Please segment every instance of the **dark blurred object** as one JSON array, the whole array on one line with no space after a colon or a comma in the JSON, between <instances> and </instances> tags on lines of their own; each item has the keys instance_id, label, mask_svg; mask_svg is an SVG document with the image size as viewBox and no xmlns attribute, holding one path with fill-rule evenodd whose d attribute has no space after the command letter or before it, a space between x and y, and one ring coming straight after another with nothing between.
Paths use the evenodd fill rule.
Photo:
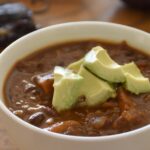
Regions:
<instances>
[{"instance_id":1,"label":"dark blurred object","mask_svg":"<svg viewBox=\"0 0 150 150\"><path fill-rule=\"evenodd\" d=\"M36 30L36 27L32 18L32 11L30 10L25 6L21 3L12 3L8 4L4 4L0 5L0 48L5 47L12 42L17 39L24 35L33 31Z\"/></svg>"},{"instance_id":2,"label":"dark blurred object","mask_svg":"<svg viewBox=\"0 0 150 150\"><path fill-rule=\"evenodd\" d=\"M143 9L150 10L150 0L122 0L125 2L130 6L137 8Z\"/></svg>"},{"instance_id":3,"label":"dark blurred object","mask_svg":"<svg viewBox=\"0 0 150 150\"><path fill-rule=\"evenodd\" d=\"M20 3L12 3L8 4L4 4L0 5L0 24L5 23L7 23L9 21L14 21L20 19L30 19L32 17L32 13L31 10L30 10L22 4Z\"/></svg>"}]
</instances>

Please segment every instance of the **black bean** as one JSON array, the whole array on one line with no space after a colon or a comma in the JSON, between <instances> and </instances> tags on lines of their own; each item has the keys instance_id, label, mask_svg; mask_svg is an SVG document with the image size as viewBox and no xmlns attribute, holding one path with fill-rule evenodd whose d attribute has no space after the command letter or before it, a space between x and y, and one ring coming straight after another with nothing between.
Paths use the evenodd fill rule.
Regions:
<instances>
[{"instance_id":1,"label":"black bean","mask_svg":"<svg viewBox=\"0 0 150 150\"><path fill-rule=\"evenodd\" d=\"M42 125L40 124L44 121L45 117L44 113L42 112L38 112L34 114L29 117L29 123L33 124L33 125L37 126Z\"/></svg>"}]
</instances>

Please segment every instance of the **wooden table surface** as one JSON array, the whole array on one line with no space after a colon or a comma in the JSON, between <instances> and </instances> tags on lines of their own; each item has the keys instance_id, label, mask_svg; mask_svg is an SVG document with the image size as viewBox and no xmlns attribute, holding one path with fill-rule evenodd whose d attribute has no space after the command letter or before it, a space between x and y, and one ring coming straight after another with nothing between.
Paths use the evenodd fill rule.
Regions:
<instances>
[{"instance_id":1,"label":"wooden table surface","mask_svg":"<svg viewBox=\"0 0 150 150\"><path fill-rule=\"evenodd\" d=\"M30 7L34 12L35 10L34 18L36 23L40 25L42 27L54 24L59 23L74 21L82 21L86 20L87 21L91 20L96 21L102 21L113 22L123 24L141 29L145 31L150 32L150 11L143 11L137 10L130 8L125 5L119 0L49 0L48 4L46 4L46 10L39 13L37 11L38 6L43 4L39 3L34 6L34 7L29 4L28 0L20 0ZM17 146L15 146L7 134L4 128L4 127L5 126L0 123L0 150L17 150ZM43 7L45 7L44 4Z\"/></svg>"}]
</instances>

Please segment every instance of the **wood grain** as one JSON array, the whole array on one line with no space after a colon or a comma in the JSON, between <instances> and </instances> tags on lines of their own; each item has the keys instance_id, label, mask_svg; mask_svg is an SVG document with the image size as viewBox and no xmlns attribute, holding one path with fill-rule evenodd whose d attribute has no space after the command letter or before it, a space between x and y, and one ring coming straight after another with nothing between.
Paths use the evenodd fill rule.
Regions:
<instances>
[{"instance_id":1,"label":"wood grain","mask_svg":"<svg viewBox=\"0 0 150 150\"><path fill-rule=\"evenodd\" d=\"M20 0L33 10L35 12L34 15L35 22L41 26L39 27L42 27L58 23L61 23L73 21L87 21L91 20L96 21L104 21L118 23L123 24L141 29L147 32L150 32L150 11L142 11L133 9L128 7L123 3L119 0L49 0L46 6L42 4L40 2L35 4L34 6L29 3L29 0ZM17 150L17 146L14 145L11 141L4 128L0 122L0 150ZM38 9L40 5L42 8Z\"/></svg>"}]
</instances>

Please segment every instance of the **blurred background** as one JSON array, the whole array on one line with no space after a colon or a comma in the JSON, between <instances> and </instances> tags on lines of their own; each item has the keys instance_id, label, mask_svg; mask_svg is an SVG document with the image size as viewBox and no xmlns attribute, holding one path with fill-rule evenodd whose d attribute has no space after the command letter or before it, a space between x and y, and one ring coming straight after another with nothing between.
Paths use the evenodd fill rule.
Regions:
<instances>
[{"instance_id":1,"label":"blurred background","mask_svg":"<svg viewBox=\"0 0 150 150\"><path fill-rule=\"evenodd\" d=\"M119 23L128 25L143 29L144 30L148 32L150 32L150 0L97 0L17 0L0 0L0 3L13 2L21 2L23 3L34 12L34 17L35 21L43 26L59 23L71 21L90 20L106 21Z\"/></svg>"},{"instance_id":2,"label":"blurred background","mask_svg":"<svg viewBox=\"0 0 150 150\"><path fill-rule=\"evenodd\" d=\"M44 11L40 13L35 13L35 21L39 23L41 23L42 26L46 26L52 24L71 21L90 20L106 21L124 24L142 29L148 32L150 32L150 0L127 0L125 4L122 0L25 0L21 2L25 2L32 10L36 10L36 7L37 6L38 8L38 2L39 4L39 11L40 9L40 2L43 3L43 8L44 6L44 2L46 7L45 13ZM126 5L127 1L131 2L129 1L135 1L134 4L130 5L131 7L128 7L129 5ZM36 6L34 8L34 4L31 3L32 1L36 3L36 1L37 1L37 5ZM142 3L137 5L138 1ZM133 8L132 6L136 6Z\"/></svg>"},{"instance_id":3,"label":"blurred background","mask_svg":"<svg viewBox=\"0 0 150 150\"><path fill-rule=\"evenodd\" d=\"M150 32L150 0L0 0L0 51L1 51L12 42L18 38L28 33L43 27L48 26L54 24L67 22L74 21L101 21L112 22L126 25L141 29L147 32ZM0 150L17 150L16 146L12 144L10 139L7 134L2 125L0 123Z\"/></svg>"}]
</instances>

